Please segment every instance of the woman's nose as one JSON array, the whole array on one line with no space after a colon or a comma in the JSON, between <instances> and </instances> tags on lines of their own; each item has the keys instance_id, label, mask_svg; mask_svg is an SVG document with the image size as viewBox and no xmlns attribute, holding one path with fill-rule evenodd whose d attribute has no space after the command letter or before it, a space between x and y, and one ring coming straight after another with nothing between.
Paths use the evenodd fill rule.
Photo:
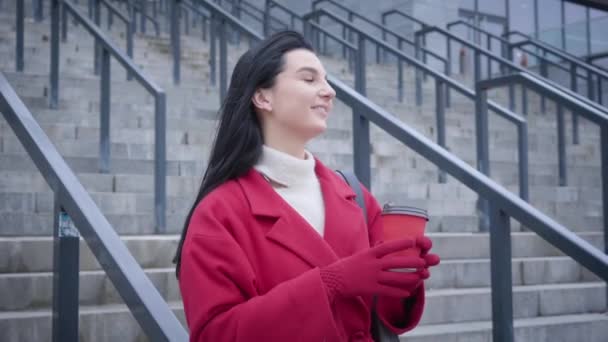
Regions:
<instances>
[{"instance_id":1,"label":"woman's nose","mask_svg":"<svg viewBox=\"0 0 608 342\"><path fill-rule=\"evenodd\" d=\"M321 92L321 95L324 97L328 97L333 99L336 95L336 93L332 86L326 81L324 86Z\"/></svg>"}]
</instances>

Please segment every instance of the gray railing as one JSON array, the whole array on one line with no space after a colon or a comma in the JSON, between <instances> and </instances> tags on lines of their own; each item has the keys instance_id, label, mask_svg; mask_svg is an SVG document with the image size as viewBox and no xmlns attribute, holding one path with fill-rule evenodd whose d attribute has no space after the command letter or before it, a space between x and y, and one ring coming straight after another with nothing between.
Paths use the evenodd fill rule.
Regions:
<instances>
[{"instance_id":1,"label":"gray railing","mask_svg":"<svg viewBox=\"0 0 608 342\"><path fill-rule=\"evenodd\" d=\"M50 108L57 108L59 99L59 73L60 35L59 28L60 24L59 13L61 6L80 24L92 35L94 40L99 44L101 50L100 71L100 151L99 168L102 173L110 173L110 105L111 101L110 82L111 73L110 68L111 57L115 58L155 99L155 148L154 161L155 165L154 180L154 187L155 219L157 232L164 232L166 228L166 96L163 90L148 76L143 73L128 56L123 53L92 21L78 11L74 4L67 0L51 0L51 51L50 90ZM68 22L66 14L62 20Z\"/></svg>"},{"instance_id":2,"label":"gray railing","mask_svg":"<svg viewBox=\"0 0 608 342\"><path fill-rule=\"evenodd\" d=\"M306 34L311 35L312 44L319 45L315 42L321 42L321 36L326 47L327 37L339 43L342 47L342 53L344 58L348 58L349 73L353 71L354 59L357 51L357 47L349 41L347 41L344 34L340 37L324 28L319 23L313 22L306 23L302 16L290 9L284 5L272 0L267 0L265 3L264 16L265 20L264 23L266 23L273 18L271 12L275 7L290 17L290 24L289 28L293 30L299 30L296 26L296 20L301 23L300 30L302 32L306 29L311 29L314 31ZM267 36L271 34L270 28L266 25L264 25L263 33Z\"/></svg>"},{"instance_id":3,"label":"gray railing","mask_svg":"<svg viewBox=\"0 0 608 342\"><path fill-rule=\"evenodd\" d=\"M503 58L513 61L513 56L512 49L510 49L510 42L506 39L462 20L457 20L446 25L447 30L451 32L452 27L462 26L486 36L486 44L485 48L489 51L492 51L492 42L493 40L497 42L501 48L501 55ZM526 54L533 57L538 61L537 65L540 75L544 77L549 77L548 66L554 67L570 74L572 68L568 68L559 63L548 58L546 54L542 55L535 52L520 45L519 49ZM488 69L487 75L492 75L492 62L486 64ZM546 108L544 96L541 99L541 111L544 112ZM579 74L577 69L576 72L576 78L588 79L586 74ZM478 44L482 44L482 38Z\"/></svg>"},{"instance_id":4,"label":"gray railing","mask_svg":"<svg viewBox=\"0 0 608 342\"><path fill-rule=\"evenodd\" d=\"M484 101L487 96L487 91L493 88L500 87L512 84L517 84L532 90L549 98L555 102L558 107L558 115L562 116L558 121L559 129L561 136L559 149L563 149L563 110L565 108L576 111L586 119L599 127L600 133L600 146L599 146L601 166L602 200L602 208L604 243L604 252L608 255L608 115L599 111L564 92L524 73L517 73L492 79L482 80L476 84L476 92L480 95L480 100L476 108L478 115L487 116L487 107L483 105ZM565 166L560 163L560 168ZM487 136L487 132L483 135Z\"/></svg>"},{"instance_id":5,"label":"gray railing","mask_svg":"<svg viewBox=\"0 0 608 342\"><path fill-rule=\"evenodd\" d=\"M524 72L544 81L553 86L569 94L579 100L595 108L601 112L608 114L608 109L589 99L548 79L536 75L530 72L514 63L499 56L494 55L491 51L489 51L455 35L441 28L434 26L429 26L416 32L416 35L422 36L434 32L439 34L445 37L447 44L449 54L450 48L450 44L452 40L466 46L474 51L474 61L475 67L474 78L476 83L482 78L481 64L482 56L486 57L489 61L494 61L499 63L500 67L509 72ZM577 113L572 113L572 134L574 144L578 144L579 140L578 117ZM528 109L527 92L526 88L522 88L522 112L527 116ZM509 86L509 107L514 108L515 95L513 86ZM399 10L395 13L401 13Z\"/></svg>"},{"instance_id":6,"label":"gray railing","mask_svg":"<svg viewBox=\"0 0 608 342\"><path fill-rule=\"evenodd\" d=\"M53 308L52 331L54 341L77 341L79 337L78 327L79 311L79 247L81 235L148 338L152 341L187 341L188 336L186 331L115 231L42 129L9 84L4 75L0 73L0 111L40 172L54 193L53 266ZM55 7L52 11L59 12Z\"/></svg>"},{"instance_id":7,"label":"gray railing","mask_svg":"<svg viewBox=\"0 0 608 342\"><path fill-rule=\"evenodd\" d=\"M336 91L338 99L353 108L355 119L364 127L361 134L353 133L358 139L354 140L355 164L361 163L361 151L370 152L369 139L360 139L361 135L369 134L369 122L373 123L399 141L424 157L486 199L491 203L491 219L493 228L490 233L491 253L492 310L494 342L513 342L512 278L511 273L503 270L511 270L511 249L510 218L514 218L587 268L603 280L608 282L608 257L596 248L495 182L399 120L395 116L373 103L361 93L349 87L331 75L327 78ZM199 3L205 7L224 25L229 25L256 40L261 40L262 36L246 26L218 5L207 0L200 0ZM219 36L225 40L226 36Z\"/></svg>"},{"instance_id":8,"label":"gray railing","mask_svg":"<svg viewBox=\"0 0 608 342\"><path fill-rule=\"evenodd\" d=\"M426 45L426 41L422 40L422 46L417 46L417 43L409 39L403 35L393 30L389 29L383 24L382 25L368 18L333 0L314 0L312 3L312 8L314 12L322 3L328 3L335 7L339 8L347 13L348 21L352 23L355 18L368 24L381 31L382 39L383 41L387 41L387 35L389 35L396 39L399 50L403 50L403 43L406 43L421 53L424 62L427 63L427 54L433 57L443 65L444 72L448 75L451 73L450 66L445 58L424 47ZM376 44L376 62L381 63L381 47ZM347 39L347 28L343 26L342 35L343 39ZM353 37L352 32L348 32L348 41L353 42Z\"/></svg>"},{"instance_id":9,"label":"gray railing","mask_svg":"<svg viewBox=\"0 0 608 342\"><path fill-rule=\"evenodd\" d=\"M446 95L448 88L473 101L479 100L473 91L443 74L432 69L419 60L411 57L385 42L362 31L351 23L323 9L318 9L302 17L311 21L317 16L327 16L339 24L347 26L349 30L357 34L358 45L355 69L355 87L359 93L366 94L365 77L365 42L367 41L380 46L386 51L397 58L399 68L403 61L414 67L420 72L432 77L435 81L436 101L437 140L439 145L445 148L445 113ZM487 103L490 109L516 126L518 131L519 191L521 197L525 200L529 200L528 169L528 155L527 124L526 119L488 99ZM488 146L479 143L482 139L478 124L480 118L476 117L476 133L477 165L482 172L489 167L489 155ZM368 162L364 162L363 165L354 166L358 176L368 182L370 175L370 169L364 165L370 166ZM422 82L417 89L417 97L421 104ZM438 181L443 184L446 180L444 173L440 172ZM488 229L486 220L481 223L481 229ZM399 71L399 80L403 72Z\"/></svg>"},{"instance_id":10,"label":"gray railing","mask_svg":"<svg viewBox=\"0 0 608 342\"><path fill-rule=\"evenodd\" d=\"M525 39L510 44L510 49L520 48L524 46L532 46L536 49L541 50L545 54L549 54L559 58L569 64L570 74L570 89L576 92L578 91L578 84L576 76L578 69L582 69L587 76L587 97L593 101L603 105L602 93L601 91L604 81L608 81L608 72L588 63L544 42L533 38L518 31L506 32L505 36L508 38L515 35ZM596 98L596 86L599 91Z\"/></svg>"},{"instance_id":11,"label":"gray railing","mask_svg":"<svg viewBox=\"0 0 608 342\"><path fill-rule=\"evenodd\" d=\"M509 60L493 54L493 52L487 50L444 29L436 26L427 26L414 34L421 37L431 33L436 33L446 38L446 42L448 58L449 63L451 64L451 42L454 41L474 51L475 68L474 77L475 82L481 80L482 76L481 60L482 56L491 61L498 63L501 68L508 72L526 72L539 78L542 76L537 76ZM608 113L608 109L593 101L575 92L547 79L542 78L547 82L567 92L578 99L596 108L601 111ZM574 142L578 144L578 126L575 119L573 119ZM509 93L509 107L513 110L515 101L513 92L511 87ZM525 114L527 114L527 95L522 96L522 108ZM402 16L408 15L399 10L392 10L391 13L398 14Z\"/></svg>"}]
</instances>

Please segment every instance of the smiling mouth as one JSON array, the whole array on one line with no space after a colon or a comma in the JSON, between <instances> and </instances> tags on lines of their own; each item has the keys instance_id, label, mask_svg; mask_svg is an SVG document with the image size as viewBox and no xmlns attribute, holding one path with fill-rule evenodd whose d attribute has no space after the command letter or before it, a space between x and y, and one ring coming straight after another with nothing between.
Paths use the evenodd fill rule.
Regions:
<instances>
[{"instance_id":1,"label":"smiling mouth","mask_svg":"<svg viewBox=\"0 0 608 342\"><path fill-rule=\"evenodd\" d=\"M328 116L329 112L329 108L324 106L313 106L312 109L313 109L325 116Z\"/></svg>"}]
</instances>

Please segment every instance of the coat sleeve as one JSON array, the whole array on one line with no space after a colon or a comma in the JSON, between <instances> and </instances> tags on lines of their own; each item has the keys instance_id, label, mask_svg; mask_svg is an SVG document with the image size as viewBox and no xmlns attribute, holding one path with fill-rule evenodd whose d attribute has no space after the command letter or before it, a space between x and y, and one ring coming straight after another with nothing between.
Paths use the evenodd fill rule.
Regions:
<instances>
[{"instance_id":1,"label":"coat sleeve","mask_svg":"<svg viewBox=\"0 0 608 342\"><path fill-rule=\"evenodd\" d=\"M376 308L379 317L394 333L401 334L413 329L419 322L422 316L425 300L425 293L424 284L421 284L411 296L407 298L399 299L388 297L378 297ZM364 194L367 210L367 219L369 232L370 246L373 246L383 241L383 229L381 217L382 210L378 202L363 185Z\"/></svg>"},{"instance_id":2,"label":"coat sleeve","mask_svg":"<svg viewBox=\"0 0 608 342\"><path fill-rule=\"evenodd\" d=\"M192 216L182 253L179 282L186 318L190 331L190 341L284 341L291 340L314 341L321 340L335 329L331 310L318 268L312 269L297 277L279 284L266 293L259 293L256 284L256 276L245 253L226 228L230 220L215 217L214 213L222 212L226 209L210 208L199 205ZM301 322L306 322L307 329L300 329ZM298 331L297 339L294 339L294 331Z\"/></svg>"}]
</instances>

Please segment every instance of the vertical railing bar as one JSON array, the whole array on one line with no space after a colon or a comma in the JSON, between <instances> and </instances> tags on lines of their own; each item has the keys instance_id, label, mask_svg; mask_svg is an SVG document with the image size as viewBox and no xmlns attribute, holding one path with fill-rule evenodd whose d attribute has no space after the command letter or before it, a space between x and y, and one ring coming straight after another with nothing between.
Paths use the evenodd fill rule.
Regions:
<instances>
[{"instance_id":1,"label":"vertical railing bar","mask_svg":"<svg viewBox=\"0 0 608 342\"><path fill-rule=\"evenodd\" d=\"M219 28L219 50L220 56L219 60L220 84L219 82L220 103L224 103L223 102L226 96L227 88L227 31L226 23L223 18L218 22Z\"/></svg>"},{"instance_id":2,"label":"vertical railing bar","mask_svg":"<svg viewBox=\"0 0 608 342\"><path fill-rule=\"evenodd\" d=\"M212 12L209 23L210 27L210 42L209 40L210 46L209 58L210 70L210 82L212 86L216 86L216 32L217 30L215 17Z\"/></svg>"},{"instance_id":3,"label":"vertical railing bar","mask_svg":"<svg viewBox=\"0 0 608 342\"><path fill-rule=\"evenodd\" d=\"M100 103L100 130L99 171L102 173L110 173L110 155L111 151L110 132L110 107L111 85L110 80L111 74L110 65L110 53L106 48L102 48L101 57L101 70Z\"/></svg>"},{"instance_id":4,"label":"vertical railing bar","mask_svg":"<svg viewBox=\"0 0 608 342\"><path fill-rule=\"evenodd\" d=\"M17 0L16 7L17 5L16 12L16 71L22 72L24 68L24 15L25 17L24 2L26 0Z\"/></svg>"},{"instance_id":5,"label":"vertical railing bar","mask_svg":"<svg viewBox=\"0 0 608 342\"><path fill-rule=\"evenodd\" d=\"M572 119L572 134L573 144L577 145L579 143L578 118L578 114L573 110L571 111ZM576 93L578 90L577 67L575 63L571 63L570 76L570 82L571 90Z\"/></svg>"},{"instance_id":6,"label":"vertical railing bar","mask_svg":"<svg viewBox=\"0 0 608 342\"><path fill-rule=\"evenodd\" d=\"M567 176L565 144L565 131L564 110L563 105L559 103L556 103L557 107L557 122L558 154L558 170L559 186L567 186Z\"/></svg>"},{"instance_id":7,"label":"vertical railing bar","mask_svg":"<svg viewBox=\"0 0 608 342\"><path fill-rule=\"evenodd\" d=\"M492 309L492 333L494 342L514 342L513 321L513 304L512 283L511 238L510 219L504 211L500 209L495 205L490 205L490 235L491 287Z\"/></svg>"},{"instance_id":8,"label":"vertical railing bar","mask_svg":"<svg viewBox=\"0 0 608 342\"><path fill-rule=\"evenodd\" d=\"M416 104L417 106L421 106L423 102L422 85L422 78L421 71L417 68L416 67L415 74L416 100ZM421 57L420 54L420 43L421 45L420 38L421 40L420 34L415 34L415 57L418 61Z\"/></svg>"},{"instance_id":9,"label":"vertical railing bar","mask_svg":"<svg viewBox=\"0 0 608 342\"><path fill-rule=\"evenodd\" d=\"M529 160L528 153L529 149L528 142L528 135L527 122L522 122L518 124L518 157L520 186L519 193L521 198L526 201L529 201Z\"/></svg>"},{"instance_id":10,"label":"vertical railing bar","mask_svg":"<svg viewBox=\"0 0 608 342\"><path fill-rule=\"evenodd\" d=\"M101 52L100 45L97 38L95 36L94 38L94 73L95 75L99 75L100 65L100 54ZM100 0L93 0L94 2L94 21L95 23L99 28L100 24L100 10L101 12Z\"/></svg>"},{"instance_id":11,"label":"vertical railing bar","mask_svg":"<svg viewBox=\"0 0 608 342\"><path fill-rule=\"evenodd\" d=\"M60 0L51 0L51 49L50 60L51 64L50 69L50 87L49 106L52 110L58 108L59 88L59 41L60 37L59 26L59 20Z\"/></svg>"},{"instance_id":12,"label":"vertical railing bar","mask_svg":"<svg viewBox=\"0 0 608 342\"><path fill-rule=\"evenodd\" d=\"M155 176L155 199L156 233L166 233L166 201L167 203L166 194L166 126L166 95L163 91L155 94Z\"/></svg>"},{"instance_id":13,"label":"vertical railing bar","mask_svg":"<svg viewBox=\"0 0 608 342\"><path fill-rule=\"evenodd\" d=\"M354 169L356 174L363 184L369 189L371 188L370 151L370 138L369 121L362 115L360 106L354 106L353 111L353 145ZM358 41L357 58L355 66L355 89L362 95L366 96L366 58L365 39L363 35L358 34Z\"/></svg>"},{"instance_id":14,"label":"vertical railing bar","mask_svg":"<svg viewBox=\"0 0 608 342\"><path fill-rule=\"evenodd\" d=\"M438 144L442 147L446 149L445 124L445 86L443 82L438 79L435 79L435 83L436 103L435 102L436 110L437 139ZM443 184L447 182L446 173L439 168L438 179L438 183Z\"/></svg>"},{"instance_id":15,"label":"vertical railing bar","mask_svg":"<svg viewBox=\"0 0 608 342\"><path fill-rule=\"evenodd\" d=\"M181 63L180 40L180 33L179 12L181 7L179 3L181 0L171 0L171 22L170 20L171 30L172 53L173 59L173 78L174 84L180 84L181 72Z\"/></svg>"},{"instance_id":16,"label":"vertical railing bar","mask_svg":"<svg viewBox=\"0 0 608 342\"><path fill-rule=\"evenodd\" d=\"M397 58L398 76L398 98L399 102L403 102L404 96L404 92L403 71L403 61L399 58Z\"/></svg>"},{"instance_id":17,"label":"vertical railing bar","mask_svg":"<svg viewBox=\"0 0 608 342\"><path fill-rule=\"evenodd\" d=\"M78 231L74 227L68 215L61 207L61 193L55 193L54 199L53 252L53 267L52 328L52 342L71 341L77 341L79 337L79 250L80 239Z\"/></svg>"},{"instance_id":18,"label":"vertical railing bar","mask_svg":"<svg viewBox=\"0 0 608 342\"><path fill-rule=\"evenodd\" d=\"M603 216L602 214L603 222L603 231L604 253L608 255L608 124L604 123L600 128L600 136L601 170L602 196ZM608 287L606 287L606 293L608 296Z\"/></svg>"},{"instance_id":19,"label":"vertical railing bar","mask_svg":"<svg viewBox=\"0 0 608 342\"><path fill-rule=\"evenodd\" d=\"M476 82L476 88L475 109L476 139L477 161L477 167L479 171L488 176L490 176L489 160L489 147L488 124L488 113L487 92L485 89L481 89L478 82ZM479 221L479 231L487 231L489 228L489 214L488 201L481 196L478 197ZM476 59L480 58L479 52L475 52Z\"/></svg>"}]
</instances>

